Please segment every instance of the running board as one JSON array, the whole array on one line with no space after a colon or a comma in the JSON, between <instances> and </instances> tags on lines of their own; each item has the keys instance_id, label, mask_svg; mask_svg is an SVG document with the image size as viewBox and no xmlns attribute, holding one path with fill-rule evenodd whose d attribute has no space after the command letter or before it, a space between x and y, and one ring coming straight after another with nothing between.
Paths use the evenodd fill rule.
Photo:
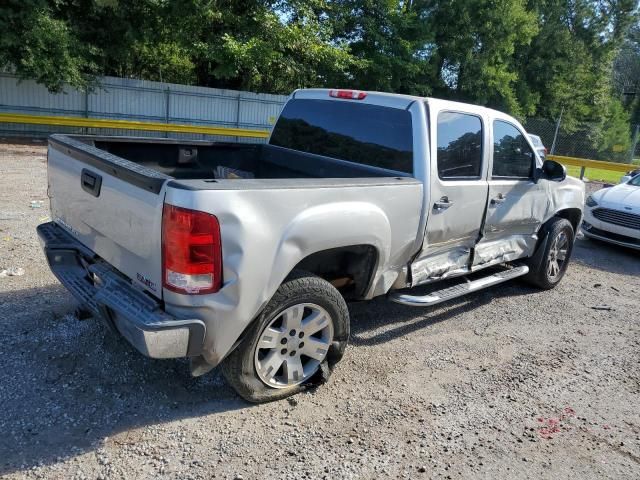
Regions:
<instances>
[{"instance_id":1,"label":"running board","mask_svg":"<svg viewBox=\"0 0 640 480\"><path fill-rule=\"evenodd\" d=\"M399 293L393 293L389 295L389 299L394 302L405 305L418 307L435 305L470 293L484 289L527 274L529 270L528 266L523 265L499 272L488 276L440 290L421 296Z\"/></svg>"}]
</instances>

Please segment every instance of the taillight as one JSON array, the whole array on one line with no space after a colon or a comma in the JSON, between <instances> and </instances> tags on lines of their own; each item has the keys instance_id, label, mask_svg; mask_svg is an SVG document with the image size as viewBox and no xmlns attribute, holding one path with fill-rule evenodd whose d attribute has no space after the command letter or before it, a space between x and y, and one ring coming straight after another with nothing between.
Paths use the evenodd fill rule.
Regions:
<instances>
[{"instance_id":1,"label":"taillight","mask_svg":"<svg viewBox=\"0 0 640 480\"><path fill-rule=\"evenodd\" d=\"M204 294L216 292L220 289L222 282L222 267L220 225L216 216L207 213L164 204L162 223L163 287L178 293L195 294Z\"/></svg>"},{"instance_id":2,"label":"taillight","mask_svg":"<svg viewBox=\"0 0 640 480\"><path fill-rule=\"evenodd\" d=\"M368 94L365 92L350 90L330 90L329 95L334 98L348 99L363 100Z\"/></svg>"},{"instance_id":3,"label":"taillight","mask_svg":"<svg viewBox=\"0 0 640 480\"><path fill-rule=\"evenodd\" d=\"M543 147L545 156L546 156L548 152L546 147Z\"/></svg>"}]
</instances>

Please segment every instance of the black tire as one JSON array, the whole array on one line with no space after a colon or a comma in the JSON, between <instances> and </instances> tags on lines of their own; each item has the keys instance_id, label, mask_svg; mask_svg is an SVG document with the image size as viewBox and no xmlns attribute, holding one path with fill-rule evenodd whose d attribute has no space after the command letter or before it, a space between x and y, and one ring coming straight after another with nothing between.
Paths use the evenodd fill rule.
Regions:
<instances>
[{"instance_id":1,"label":"black tire","mask_svg":"<svg viewBox=\"0 0 640 480\"><path fill-rule=\"evenodd\" d=\"M533 257L526 262L530 269L529 273L524 278L525 281L541 289L552 289L560 282L566 271L571 257L574 243L574 230L572 224L567 220L563 218L555 217L548 222L543 228L545 235L539 249ZM566 238L566 252L563 260L561 264L557 263L559 267L555 275L550 274L556 269L553 265L550 272L550 265L554 260L554 255L551 250L557 246L556 241L562 242L562 238Z\"/></svg>"},{"instance_id":2,"label":"black tire","mask_svg":"<svg viewBox=\"0 0 640 480\"><path fill-rule=\"evenodd\" d=\"M326 281L307 272L293 271L281 285L272 298L247 331L241 343L221 364L221 370L226 380L242 398L253 403L262 403L285 398L326 381L333 367L342 357L348 341L350 330L349 315L346 302L336 288ZM333 338L326 356L315 374L300 384L283 388L274 388L261 381L254 362L258 342L263 331L273 320L288 308L303 303L312 303L320 306L329 314L333 328Z\"/></svg>"}]
</instances>

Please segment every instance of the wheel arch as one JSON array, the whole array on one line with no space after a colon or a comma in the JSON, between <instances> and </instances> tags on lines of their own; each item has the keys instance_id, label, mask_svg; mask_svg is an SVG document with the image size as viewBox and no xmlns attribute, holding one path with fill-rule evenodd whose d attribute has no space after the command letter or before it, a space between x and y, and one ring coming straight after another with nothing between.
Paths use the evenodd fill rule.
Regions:
<instances>
[{"instance_id":1,"label":"wheel arch","mask_svg":"<svg viewBox=\"0 0 640 480\"><path fill-rule=\"evenodd\" d=\"M583 214L582 210L578 208L566 208L556 212L552 219L556 217L563 218L567 220L571 223L574 230L574 234L576 233L580 225Z\"/></svg>"},{"instance_id":2,"label":"wheel arch","mask_svg":"<svg viewBox=\"0 0 640 480\"><path fill-rule=\"evenodd\" d=\"M370 244L357 244L326 249L311 253L301 260L293 267L292 271L301 270L314 274L332 284L348 301L363 298L373 282L380 255L378 249Z\"/></svg>"},{"instance_id":3,"label":"wheel arch","mask_svg":"<svg viewBox=\"0 0 640 480\"><path fill-rule=\"evenodd\" d=\"M291 221L285 230L274 257L264 298L265 304L285 279L295 270L304 270L330 281L339 279L340 267L346 268L346 272L352 275L356 281L356 287L363 290L362 296L375 279L378 272L388 264L391 253L392 236L390 223L384 211L369 202L338 202L307 209ZM355 275L354 269L356 265L364 266L366 274ZM323 260L329 264L323 265Z\"/></svg>"}]
</instances>

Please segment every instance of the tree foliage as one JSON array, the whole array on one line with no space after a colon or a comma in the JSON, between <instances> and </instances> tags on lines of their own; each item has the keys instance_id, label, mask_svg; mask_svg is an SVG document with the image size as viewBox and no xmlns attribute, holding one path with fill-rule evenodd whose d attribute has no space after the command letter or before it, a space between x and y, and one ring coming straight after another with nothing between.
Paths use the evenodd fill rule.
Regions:
<instances>
[{"instance_id":1,"label":"tree foliage","mask_svg":"<svg viewBox=\"0 0 640 480\"><path fill-rule=\"evenodd\" d=\"M296 88L322 86L347 87L449 98L491 106L524 118L532 115L556 119L562 109L566 128L575 129L585 121L608 125L616 114L616 135L623 135L618 118L633 110L635 121L640 121L639 97L625 98L621 82L639 82L640 56L637 0L196 0L5 0L0 6L0 68L10 69L25 78L33 78L53 91L61 91L65 84L89 89L99 74L285 94Z\"/></svg>"}]
</instances>

